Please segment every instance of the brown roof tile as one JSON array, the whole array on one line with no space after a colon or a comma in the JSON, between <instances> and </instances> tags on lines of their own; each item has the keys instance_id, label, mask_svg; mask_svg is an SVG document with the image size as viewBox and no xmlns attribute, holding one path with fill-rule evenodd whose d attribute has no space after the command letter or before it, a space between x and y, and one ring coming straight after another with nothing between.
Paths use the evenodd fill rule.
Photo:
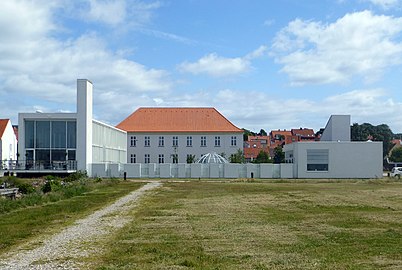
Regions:
<instances>
[{"instance_id":1,"label":"brown roof tile","mask_svg":"<svg viewBox=\"0 0 402 270\"><path fill-rule=\"evenodd\" d=\"M243 131L235 126L214 108L139 108L115 127L130 132L228 132L243 133Z\"/></svg>"},{"instance_id":2,"label":"brown roof tile","mask_svg":"<svg viewBox=\"0 0 402 270\"><path fill-rule=\"evenodd\" d=\"M292 129L291 131L293 135L297 136L306 137L310 137L314 138L315 136L314 130L313 129L309 129L306 128L302 129Z\"/></svg>"},{"instance_id":3,"label":"brown roof tile","mask_svg":"<svg viewBox=\"0 0 402 270\"><path fill-rule=\"evenodd\" d=\"M5 130L9 121L9 119L0 119L0 138L2 137Z\"/></svg>"}]
</instances>

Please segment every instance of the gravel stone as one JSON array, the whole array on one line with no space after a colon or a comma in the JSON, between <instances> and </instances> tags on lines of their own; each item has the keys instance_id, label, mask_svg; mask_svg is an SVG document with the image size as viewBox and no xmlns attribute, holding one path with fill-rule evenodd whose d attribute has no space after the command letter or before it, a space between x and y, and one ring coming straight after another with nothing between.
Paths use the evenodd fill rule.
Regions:
<instances>
[{"instance_id":1,"label":"gravel stone","mask_svg":"<svg viewBox=\"0 0 402 270\"><path fill-rule=\"evenodd\" d=\"M112 232L125 226L130 220L127 214L129 210L135 207L137 199L147 191L161 186L161 182L151 182L119 199L111 205L97 211L83 219L76 221L74 225L68 227L56 234L45 240L35 240L23 246L36 246L33 249L27 250L20 247L1 257L6 258L0 260L0 269L39 269L43 270L50 269L87 269L91 267L80 262L83 258L88 257L92 254L100 252L101 247L96 246L96 240Z\"/></svg>"}]
</instances>

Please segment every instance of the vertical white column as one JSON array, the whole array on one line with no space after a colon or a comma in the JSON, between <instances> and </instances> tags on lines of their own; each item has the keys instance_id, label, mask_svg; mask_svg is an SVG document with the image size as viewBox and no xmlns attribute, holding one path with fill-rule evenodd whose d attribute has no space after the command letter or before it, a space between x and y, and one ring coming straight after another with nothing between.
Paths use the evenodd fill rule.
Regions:
<instances>
[{"instance_id":1,"label":"vertical white column","mask_svg":"<svg viewBox=\"0 0 402 270\"><path fill-rule=\"evenodd\" d=\"M90 165L92 162L92 131L93 123L92 125L93 113L93 88L92 84L89 80L85 79L78 79L77 82L77 152L76 150L77 168L79 170L86 170L89 176L91 176L91 170Z\"/></svg>"}]
</instances>

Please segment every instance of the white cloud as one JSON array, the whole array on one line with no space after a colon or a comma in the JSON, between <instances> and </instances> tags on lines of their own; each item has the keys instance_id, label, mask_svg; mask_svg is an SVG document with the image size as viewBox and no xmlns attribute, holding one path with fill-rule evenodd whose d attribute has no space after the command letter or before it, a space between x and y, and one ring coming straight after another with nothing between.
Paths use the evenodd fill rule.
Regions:
<instances>
[{"instance_id":1,"label":"white cloud","mask_svg":"<svg viewBox=\"0 0 402 270\"><path fill-rule=\"evenodd\" d=\"M116 25L126 20L126 4L124 0L116 0L112 1L108 0L107 1L93 0L89 0L90 7L89 11L86 15L88 19L96 21L100 21L112 25Z\"/></svg>"},{"instance_id":2,"label":"white cloud","mask_svg":"<svg viewBox=\"0 0 402 270\"><path fill-rule=\"evenodd\" d=\"M48 5L44 2L37 1L0 1L0 34L2 41L0 45L0 100L7 100L11 103L19 99L20 105L12 107L16 117L18 110L33 111L34 107L32 99L42 103L45 111L75 110L76 78L87 78L94 82L94 90L95 108L103 109L104 112L111 113L106 118L112 122L122 118L121 103L135 99L140 95L153 95L153 93L162 93L170 90L172 84L168 72L158 69L152 69L133 61L127 60L118 52L114 52L107 49L102 39L94 33L87 33L77 38L64 41L53 38L53 33L59 29L52 16L58 6ZM112 100L119 105L113 107L111 100L106 97L111 90L120 100ZM1 106L1 113L10 114L4 112L6 106ZM12 16L8 14L20 14Z\"/></svg>"},{"instance_id":3,"label":"white cloud","mask_svg":"<svg viewBox=\"0 0 402 270\"><path fill-rule=\"evenodd\" d=\"M194 63L185 62L179 65L179 70L190 73L195 74L200 74L204 73L212 76L219 77L240 74L246 72L250 69L250 63L248 60L241 58L227 58L221 57L214 53L205 56L200 59Z\"/></svg>"},{"instance_id":4,"label":"white cloud","mask_svg":"<svg viewBox=\"0 0 402 270\"><path fill-rule=\"evenodd\" d=\"M83 0L82 2L88 4L85 6L80 3L72 10L81 9L82 11L80 12L82 19L96 22L100 22L110 26L116 27L116 26L120 27L124 24L135 25L142 25L148 22L152 18L153 11L161 7L161 3L158 1L147 3L135 0Z\"/></svg>"},{"instance_id":5,"label":"white cloud","mask_svg":"<svg viewBox=\"0 0 402 270\"><path fill-rule=\"evenodd\" d=\"M265 46L260 46L259 48L243 57L227 58L219 56L215 53L209 54L201 58L196 62L191 63L189 62L185 62L179 65L178 69L184 72L188 72L194 74L207 74L216 77L220 77L236 75L248 72L251 68L251 60L260 57L264 54L267 49Z\"/></svg>"},{"instance_id":6,"label":"white cloud","mask_svg":"<svg viewBox=\"0 0 402 270\"><path fill-rule=\"evenodd\" d=\"M308 21L297 19L291 22L277 34L272 47L272 54L277 62L283 65L282 71L288 75L293 85L336 83L346 83L356 76L362 77L367 81L377 80L387 68L402 63L402 44L399 39L402 31L402 18L374 15L368 11L347 14L332 24L324 24L320 22Z\"/></svg>"}]
</instances>

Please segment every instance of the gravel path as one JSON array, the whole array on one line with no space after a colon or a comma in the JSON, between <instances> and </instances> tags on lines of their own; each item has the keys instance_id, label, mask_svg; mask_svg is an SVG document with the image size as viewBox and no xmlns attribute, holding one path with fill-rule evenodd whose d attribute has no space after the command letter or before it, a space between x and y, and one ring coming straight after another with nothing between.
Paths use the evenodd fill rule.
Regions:
<instances>
[{"instance_id":1,"label":"gravel path","mask_svg":"<svg viewBox=\"0 0 402 270\"><path fill-rule=\"evenodd\" d=\"M121 198L114 203L102 209L97 211L85 218L77 221L71 226L43 241L38 240L34 242L29 243L28 246L37 246L29 250L24 250L22 246L17 250L6 255L6 259L0 261L0 269L85 269L90 267L80 262L86 257L100 251L98 246L96 246L96 240L105 235L126 225L130 220L127 214L129 210L135 207L135 202L145 191L153 189L161 185L160 181L147 184L139 189Z\"/></svg>"}]
</instances>

